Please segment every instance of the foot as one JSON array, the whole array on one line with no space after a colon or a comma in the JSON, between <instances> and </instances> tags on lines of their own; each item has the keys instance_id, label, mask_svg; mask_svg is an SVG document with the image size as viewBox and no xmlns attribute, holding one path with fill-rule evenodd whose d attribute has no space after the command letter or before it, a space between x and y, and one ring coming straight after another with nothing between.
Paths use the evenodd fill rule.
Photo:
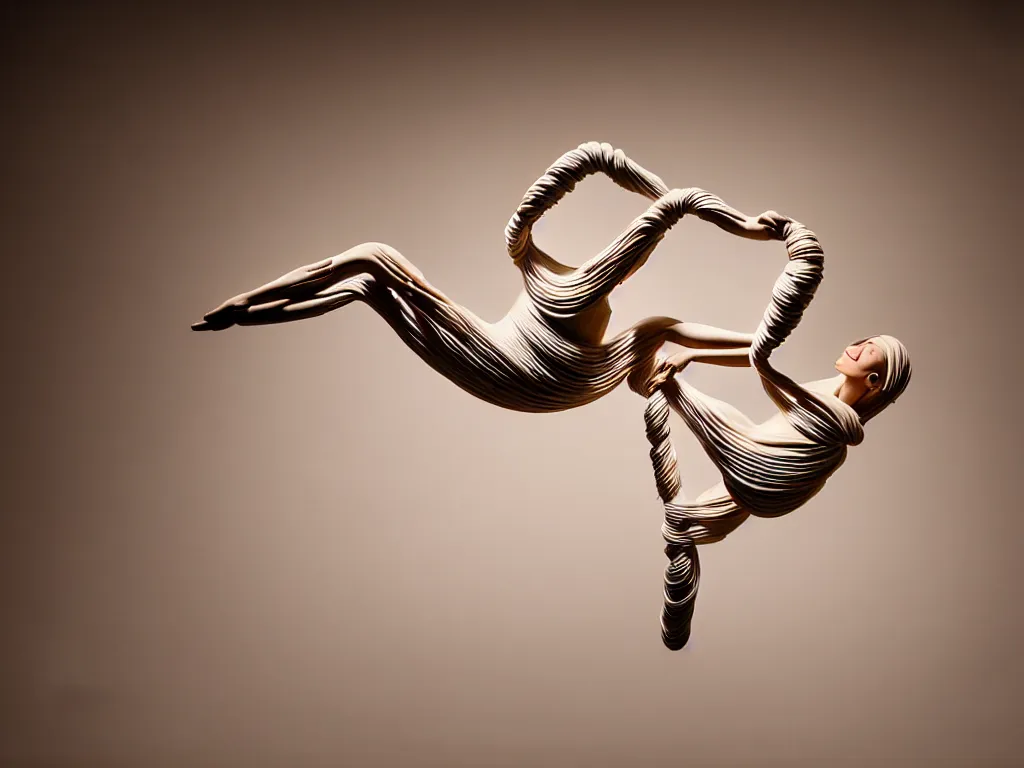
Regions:
<instances>
[{"instance_id":1,"label":"foot","mask_svg":"<svg viewBox=\"0 0 1024 768\"><path fill-rule=\"evenodd\" d=\"M191 326L194 331L223 330L237 324L239 318L247 313L251 307L277 302L299 301L313 295L340 278L335 273L344 261L343 255L298 268L259 288L233 297L205 315L203 320Z\"/></svg>"},{"instance_id":2,"label":"foot","mask_svg":"<svg viewBox=\"0 0 1024 768\"><path fill-rule=\"evenodd\" d=\"M238 316L245 313L248 307L248 301L241 297L236 297L223 303L213 310L205 314L203 320L192 324L191 327L193 331L209 331L224 330L236 324Z\"/></svg>"}]
</instances>

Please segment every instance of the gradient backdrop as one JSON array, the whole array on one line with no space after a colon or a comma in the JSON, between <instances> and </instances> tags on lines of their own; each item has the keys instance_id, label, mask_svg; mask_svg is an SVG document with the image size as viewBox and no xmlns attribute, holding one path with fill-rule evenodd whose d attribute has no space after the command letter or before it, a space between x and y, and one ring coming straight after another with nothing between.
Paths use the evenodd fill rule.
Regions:
<instances>
[{"instance_id":1,"label":"gradient backdrop","mask_svg":"<svg viewBox=\"0 0 1024 768\"><path fill-rule=\"evenodd\" d=\"M0 764L7 766L777 766L1011 764L1024 757L1021 452L1019 325L1022 95L1021 15L1008 4L897 7L685 4L420 6L128 10L95 3L3 11L6 462L3 488ZM912 351L916 376L900 403L868 426L867 438L814 502L783 520L751 520L722 544L701 548L704 573L690 647L674 654L661 646L662 515L647 454L641 400L624 388L588 408L545 416L508 413L473 399L424 366L365 305L299 323L194 335L188 325L225 298L368 239L397 246L441 289L488 320L501 318L521 286L503 247L503 228L525 190L562 152L591 139L611 142L673 186L703 186L749 214L777 208L814 228L828 253L826 279L802 326L778 356L780 368L801 379L824 377L847 342L880 331L901 337ZM647 266L614 296L615 330L655 313L753 331L785 258L778 244L751 243L689 218L671 232ZM593 177L541 222L538 243L573 264L607 244L647 203ZM750 370L693 367L687 377L758 419L773 409ZM712 483L714 470L677 419L673 423L688 493Z\"/></svg>"}]
</instances>

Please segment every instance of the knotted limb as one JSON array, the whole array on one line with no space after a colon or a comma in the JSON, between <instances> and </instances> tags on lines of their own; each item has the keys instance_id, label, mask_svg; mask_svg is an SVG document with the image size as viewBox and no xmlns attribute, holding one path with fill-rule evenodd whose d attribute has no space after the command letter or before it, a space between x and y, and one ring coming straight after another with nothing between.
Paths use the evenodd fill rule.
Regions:
<instances>
[{"instance_id":1,"label":"knotted limb","mask_svg":"<svg viewBox=\"0 0 1024 768\"><path fill-rule=\"evenodd\" d=\"M583 406L611 391L628 377L630 387L649 399L645 415L659 494L665 507L664 536L668 545L663 632L668 647L681 647L687 640L699 576L696 545L721 539L748 514L783 514L809 498L860 436L858 416L817 399L771 367L767 358L797 325L821 278L823 256L814 235L801 225L771 211L752 219L701 188L674 189L609 145L590 142L565 154L529 189L505 230L508 252L524 277L525 295L501 322L488 324L429 284L419 270L393 248L381 243L364 243L336 257L301 267L264 286L228 300L192 328L219 331L231 326L283 322L319 315L358 300L369 304L416 354L444 377L476 396L501 407L528 412L550 412ZM605 339L600 317L603 303L615 287L640 268L667 231L688 213L736 235L757 240L785 240L790 257L750 348L750 357L768 393L810 445L801 455L763 452L714 405L682 381L671 378L651 393L647 382L658 351L678 322L670 318L646 318L612 339ZM530 228L584 177L603 172L614 182L653 201L607 248L574 270L557 262L534 245ZM721 471L729 495L695 503L680 501L678 469L667 426L670 407L680 413Z\"/></svg>"},{"instance_id":2,"label":"knotted limb","mask_svg":"<svg viewBox=\"0 0 1024 768\"><path fill-rule=\"evenodd\" d=\"M735 235L758 240L782 239L777 226L782 220L773 212L766 212L759 219L745 215L711 193L699 188L669 189L662 180L608 145L590 142L566 153L531 186L506 228L505 235L508 252L523 273L526 289L534 305L549 317L573 317L591 307L642 266L669 229L687 214L694 215ZM600 253L574 270L557 263L534 245L531 229L535 222L565 196L585 177L598 172L604 173L619 186L653 200L653 204Z\"/></svg>"},{"instance_id":3,"label":"knotted limb","mask_svg":"<svg viewBox=\"0 0 1024 768\"><path fill-rule=\"evenodd\" d=\"M700 577L700 569L697 544L721 540L749 514L731 496L714 498L702 503L677 502L681 487L677 460L669 429L670 397L677 403L685 399L677 381L671 377L648 394L644 417L657 490L666 511L662 531L669 560L664 579L664 603L661 620L663 642L669 649L679 650L688 642ZM783 343L798 324L822 278L824 255L814 234L801 224L779 217L780 229L785 238L789 259L785 269L774 285L771 298L751 346L750 358L769 394L784 410L800 431L820 436L828 422L825 414L815 414L817 401L807 397L802 409L795 409L787 396L799 398L800 390L770 366L768 360L773 350ZM790 511L775 508L776 500L766 495L759 499L756 489L745 495L768 514ZM758 465L758 455L752 452L745 458L753 475L767 468Z\"/></svg>"},{"instance_id":4,"label":"knotted limb","mask_svg":"<svg viewBox=\"0 0 1024 768\"><path fill-rule=\"evenodd\" d=\"M668 230L688 213L738 236L758 240L784 240L789 258L772 291L771 299L749 350L750 359L768 393L805 437L839 444L834 413L768 364L770 355L795 329L822 279L824 255L813 232L797 222L769 210L756 219L738 211L713 194L699 188L671 189L659 178L607 144L589 142L564 154L529 188L505 230L507 251L523 274L526 291L538 314L520 327L524 337L536 336L548 352L567 346L564 338L539 336L545 318L573 318L588 310L641 266ZM566 355L553 378L572 383L572 399L580 402L589 388L601 392L628 374L630 386L648 397L645 418L657 488L666 514L662 530L669 562L665 572L664 601L661 624L664 644L671 649L681 649L688 640L700 574L696 545L721 539L751 513L782 514L814 493L816 477L808 481L749 450L749 441L735 439L728 425L708 425L697 393L683 390L672 377L654 391L645 392L645 380L654 365L658 344L647 346L629 335L610 344L609 364L598 377L584 372L583 358ZM603 251L574 270L563 266L535 246L531 227L585 177L604 172L615 184L652 200L653 204ZM670 402L673 406L687 411L689 423L721 470L730 494L697 503L681 502L678 465L668 426ZM816 461L821 476L834 467L842 449L828 449ZM548 373L556 372L548 359Z\"/></svg>"},{"instance_id":5,"label":"knotted limb","mask_svg":"<svg viewBox=\"0 0 1024 768\"><path fill-rule=\"evenodd\" d=\"M505 231L508 252L523 272L526 288L534 304L547 316L568 317L585 310L604 294L592 289L595 284L617 285L639 267L671 226L689 212L741 238L785 240L788 256L749 351L751 363L761 377L765 390L804 436L828 443L846 443L860 426L847 424L846 432L836 427L836 413L769 365L770 354L796 329L822 278L824 255L815 234L799 223L769 210L755 221L702 189L669 189L662 180L608 145L591 142L565 154L529 189ZM645 423L657 488L665 510L664 535L669 563L665 571L664 604L661 621L663 641L669 649L681 649L688 640L700 575L697 544L720 540L753 511L764 514L783 514L813 490L812 484L787 473L777 478L774 485L762 481L780 469L730 436L728 429L701 429L698 436L721 469L732 494L693 504L680 500L680 475L668 423L671 403L689 413L691 427L702 419L696 392L685 393L671 377L653 391L646 391L646 378L654 368L654 350L646 350L632 361L629 386L647 397ZM655 201L653 205L599 255L575 270L563 270L533 244L531 230L534 223L587 175L601 171L619 186ZM823 472L834 464L837 451L824 451L820 462Z\"/></svg>"}]
</instances>

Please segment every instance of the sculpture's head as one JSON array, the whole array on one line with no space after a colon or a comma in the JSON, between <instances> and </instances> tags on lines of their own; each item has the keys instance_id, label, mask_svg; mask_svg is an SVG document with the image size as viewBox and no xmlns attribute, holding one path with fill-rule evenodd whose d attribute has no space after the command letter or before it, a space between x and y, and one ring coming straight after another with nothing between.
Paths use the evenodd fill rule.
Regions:
<instances>
[{"instance_id":1,"label":"sculpture's head","mask_svg":"<svg viewBox=\"0 0 1024 768\"><path fill-rule=\"evenodd\" d=\"M845 378L840 389L841 397L857 411L863 424L896 400L905 389L911 377L911 366L909 352L899 340L891 336L879 335L860 340L846 348L834 366Z\"/></svg>"}]
</instances>

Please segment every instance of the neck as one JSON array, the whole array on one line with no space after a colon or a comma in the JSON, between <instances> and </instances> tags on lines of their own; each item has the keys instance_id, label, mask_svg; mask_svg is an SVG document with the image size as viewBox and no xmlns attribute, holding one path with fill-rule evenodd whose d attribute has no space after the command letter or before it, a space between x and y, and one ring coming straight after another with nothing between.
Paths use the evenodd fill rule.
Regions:
<instances>
[{"instance_id":1,"label":"neck","mask_svg":"<svg viewBox=\"0 0 1024 768\"><path fill-rule=\"evenodd\" d=\"M863 382L853 381L847 377L844 377L835 395L843 402L852 407L864 396L867 391L867 385Z\"/></svg>"}]
</instances>

